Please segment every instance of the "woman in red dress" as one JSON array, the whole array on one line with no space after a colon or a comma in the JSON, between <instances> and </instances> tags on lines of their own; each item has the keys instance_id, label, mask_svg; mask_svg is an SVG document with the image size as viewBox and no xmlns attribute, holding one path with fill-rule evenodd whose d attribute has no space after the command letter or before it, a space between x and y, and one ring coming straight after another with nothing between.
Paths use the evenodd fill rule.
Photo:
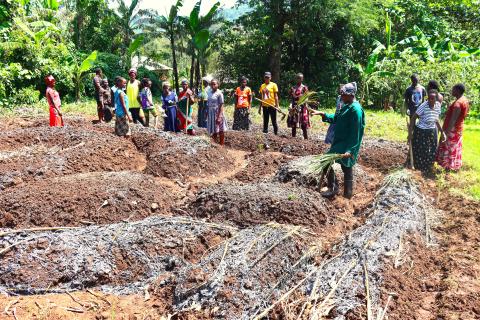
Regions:
<instances>
[{"instance_id":1,"label":"woman in red dress","mask_svg":"<svg viewBox=\"0 0 480 320\"><path fill-rule=\"evenodd\" d=\"M457 84L452 89L452 94L456 99L454 103L450 105L447 111L443 127L444 132L446 136L446 140L440 144L437 153L437 160L438 164L447 170L451 170L458 171L462 165L462 136L465 118L468 114L469 106L469 102L465 96L464 98L465 86L462 84Z\"/></svg>"},{"instance_id":2,"label":"woman in red dress","mask_svg":"<svg viewBox=\"0 0 480 320\"><path fill-rule=\"evenodd\" d=\"M49 106L50 120L50 127L60 127L64 126L62 115L60 110L61 106L61 102L59 94L54 88L56 81L52 75L48 75L45 79L45 82L47 86L46 93L46 98Z\"/></svg>"}]
</instances>

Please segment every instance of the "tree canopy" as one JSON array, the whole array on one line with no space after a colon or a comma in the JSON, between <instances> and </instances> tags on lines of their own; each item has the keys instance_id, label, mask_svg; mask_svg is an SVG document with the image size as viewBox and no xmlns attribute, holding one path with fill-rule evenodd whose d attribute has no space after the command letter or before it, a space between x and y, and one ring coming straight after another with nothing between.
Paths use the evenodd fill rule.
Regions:
<instances>
[{"instance_id":1,"label":"tree canopy","mask_svg":"<svg viewBox=\"0 0 480 320\"><path fill-rule=\"evenodd\" d=\"M186 17L179 16L179 10L185 4L178 0L165 15L150 9L141 9L141 1L108 0L4 0L0 6L0 64L0 106L11 108L18 105L36 103L42 96L44 75L53 74L57 79L58 89L65 98L72 99L90 96L92 90L90 78L86 76L94 67L101 66L109 78L119 75L125 76L133 55L145 56L152 61L171 66L175 69L168 79L178 89L179 78L190 78L193 86L198 86L203 75L212 74L220 79L223 87L234 87L239 76L246 76L254 88L259 87L264 71L270 71L285 96L296 73L302 72L308 85L320 94L322 104L329 105L340 83L357 80L361 89L360 96L366 106L382 107L386 104L400 109L403 91L409 82L409 74L418 72L423 82L434 79L440 83L443 92L448 93L449 87L457 82L465 82L475 109L480 103L479 72L480 40L480 2L472 0L441 0L437 1L387 0L238 0L234 8L223 8L219 2L206 10L207 15L200 15L202 1L198 1ZM93 52L98 52L87 70L78 73L82 61L90 57ZM149 76L158 84L162 79L145 69L140 71L140 76Z\"/></svg>"}]
</instances>

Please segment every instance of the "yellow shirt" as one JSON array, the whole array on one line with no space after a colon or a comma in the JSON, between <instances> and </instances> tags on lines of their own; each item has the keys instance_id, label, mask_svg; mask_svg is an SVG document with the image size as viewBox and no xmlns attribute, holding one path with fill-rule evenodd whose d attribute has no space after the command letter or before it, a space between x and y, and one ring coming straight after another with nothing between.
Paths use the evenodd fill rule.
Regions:
<instances>
[{"instance_id":1,"label":"yellow shirt","mask_svg":"<svg viewBox=\"0 0 480 320\"><path fill-rule=\"evenodd\" d=\"M132 84L128 79L126 93L128 97L129 103L129 108L140 108L140 103L139 103L137 98L139 94L139 90L140 82L139 80L135 80Z\"/></svg>"},{"instance_id":2,"label":"yellow shirt","mask_svg":"<svg viewBox=\"0 0 480 320\"><path fill-rule=\"evenodd\" d=\"M276 105L275 102L275 93L278 93L278 85L273 82L269 82L269 84L262 84L259 91L261 95L261 99L266 102L267 102L272 105ZM269 105L263 104L264 107L268 106Z\"/></svg>"}]
</instances>

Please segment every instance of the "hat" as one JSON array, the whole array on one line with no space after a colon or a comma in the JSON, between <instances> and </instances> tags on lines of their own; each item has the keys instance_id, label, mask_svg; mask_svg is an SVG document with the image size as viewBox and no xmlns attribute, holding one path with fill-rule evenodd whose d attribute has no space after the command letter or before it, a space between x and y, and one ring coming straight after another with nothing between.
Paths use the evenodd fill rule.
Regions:
<instances>
[{"instance_id":1,"label":"hat","mask_svg":"<svg viewBox=\"0 0 480 320\"><path fill-rule=\"evenodd\" d=\"M357 91L357 86L356 82L352 82L344 85L343 86L340 90L340 93L343 95L355 96Z\"/></svg>"},{"instance_id":2,"label":"hat","mask_svg":"<svg viewBox=\"0 0 480 320\"><path fill-rule=\"evenodd\" d=\"M187 84L188 86L188 80L187 79L183 79L181 82L182 86L183 84Z\"/></svg>"},{"instance_id":3,"label":"hat","mask_svg":"<svg viewBox=\"0 0 480 320\"><path fill-rule=\"evenodd\" d=\"M133 73L137 74L137 69L136 68L133 68L129 69L129 70L128 74Z\"/></svg>"},{"instance_id":4,"label":"hat","mask_svg":"<svg viewBox=\"0 0 480 320\"><path fill-rule=\"evenodd\" d=\"M210 76L206 76L202 78L202 81L210 82L212 79L212 77Z\"/></svg>"},{"instance_id":5,"label":"hat","mask_svg":"<svg viewBox=\"0 0 480 320\"><path fill-rule=\"evenodd\" d=\"M271 72L265 72L264 75L264 77L270 77L271 79Z\"/></svg>"}]
</instances>

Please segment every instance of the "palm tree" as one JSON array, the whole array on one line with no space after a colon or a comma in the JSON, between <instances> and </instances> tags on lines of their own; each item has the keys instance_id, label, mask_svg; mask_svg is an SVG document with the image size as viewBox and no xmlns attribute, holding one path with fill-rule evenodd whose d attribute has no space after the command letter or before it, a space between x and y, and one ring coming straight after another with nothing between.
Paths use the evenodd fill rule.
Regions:
<instances>
[{"instance_id":1,"label":"palm tree","mask_svg":"<svg viewBox=\"0 0 480 320\"><path fill-rule=\"evenodd\" d=\"M201 76L205 71L205 57L206 51L210 43L211 34L209 30L215 22L214 18L216 13L220 6L220 2L216 2L205 16L200 16L200 11L202 0L199 0L194 7L188 17L182 17L182 22L188 30L190 34L191 40L190 46L191 54L190 82L193 82L194 74L196 72L196 82L198 87Z\"/></svg>"},{"instance_id":2,"label":"palm tree","mask_svg":"<svg viewBox=\"0 0 480 320\"><path fill-rule=\"evenodd\" d=\"M176 4L172 5L169 12L168 16L162 16L152 17L155 23L161 31L165 32L170 42L170 45L172 57L172 64L174 79L174 85L177 92L179 91L178 66L176 56L176 45L175 41L178 31L179 19L178 12L183 4L183 0L177 0Z\"/></svg>"},{"instance_id":3,"label":"palm tree","mask_svg":"<svg viewBox=\"0 0 480 320\"><path fill-rule=\"evenodd\" d=\"M120 22L120 31L123 36L123 44L121 52L123 57L126 59L125 64L130 67L132 48L136 50L143 40L142 41L136 40L142 35L144 28L146 28L148 23L151 19L152 14L148 10L139 9L140 0L132 0L131 4L128 6L124 0L117 0L118 6L116 12Z\"/></svg>"}]
</instances>

